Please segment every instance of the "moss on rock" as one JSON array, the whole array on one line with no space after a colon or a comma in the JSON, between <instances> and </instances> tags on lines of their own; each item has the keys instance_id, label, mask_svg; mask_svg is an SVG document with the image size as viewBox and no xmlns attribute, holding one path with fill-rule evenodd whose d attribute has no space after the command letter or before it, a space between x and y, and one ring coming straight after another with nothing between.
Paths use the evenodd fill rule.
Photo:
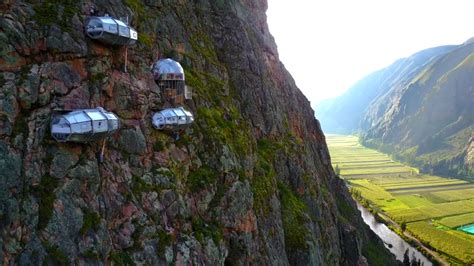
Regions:
<instances>
[{"instance_id":1,"label":"moss on rock","mask_svg":"<svg viewBox=\"0 0 474 266\"><path fill-rule=\"evenodd\" d=\"M84 214L83 220L83 224L81 230L80 228L80 232L83 236L85 234L91 229L97 230L99 228L100 222L100 217L98 213L93 212L89 210L86 210Z\"/></svg>"},{"instance_id":2,"label":"moss on rock","mask_svg":"<svg viewBox=\"0 0 474 266\"><path fill-rule=\"evenodd\" d=\"M35 14L33 18L37 21L39 25L48 26L55 25L59 25L62 30L68 32L72 30L72 24L71 20L74 15L79 12L79 8L76 6L78 2L71 0L46 0L34 6Z\"/></svg>"},{"instance_id":3,"label":"moss on rock","mask_svg":"<svg viewBox=\"0 0 474 266\"><path fill-rule=\"evenodd\" d=\"M47 242L43 242L43 246L45 247L47 254L47 255L44 260L44 264L47 265L68 265L70 262L67 255L57 247L52 245Z\"/></svg>"},{"instance_id":4,"label":"moss on rock","mask_svg":"<svg viewBox=\"0 0 474 266\"><path fill-rule=\"evenodd\" d=\"M218 175L217 171L207 166L203 166L195 171L191 172L187 178L187 182L191 191L197 191L205 188L215 183L218 177Z\"/></svg>"},{"instance_id":5,"label":"moss on rock","mask_svg":"<svg viewBox=\"0 0 474 266\"><path fill-rule=\"evenodd\" d=\"M297 196L293 193L291 189L283 183L279 182L278 187L280 194L282 213L283 226L285 237L285 242L287 250L293 251L298 250L304 250L308 248L308 244L306 242L306 238L309 232L305 225L308 221L307 214L307 207L305 203Z\"/></svg>"},{"instance_id":6,"label":"moss on rock","mask_svg":"<svg viewBox=\"0 0 474 266\"><path fill-rule=\"evenodd\" d=\"M38 229L44 229L48 224L53 214L54 208L53 204L56 197L54 191L58 185L58 180L50 175L44 175L41 179L39 186L33 191L39 199L38 222Z\"/></svg>"}]
</instances>

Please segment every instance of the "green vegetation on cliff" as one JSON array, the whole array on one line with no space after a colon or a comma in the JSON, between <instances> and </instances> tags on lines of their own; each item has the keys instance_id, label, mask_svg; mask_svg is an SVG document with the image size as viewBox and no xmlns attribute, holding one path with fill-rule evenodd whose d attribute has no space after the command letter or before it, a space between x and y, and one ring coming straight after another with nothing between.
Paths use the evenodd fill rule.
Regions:
<instances>
[{"instance_id":1,"label":"green vegetation on cliff","mask_svg":"<svg viewBox=\"0 0 474 266\"><path fill-rule=\"evenodd\" d=\"M54 209L53 205L55 198L54 190L58 185L58 181L53 177L49 175L44 175L41 179L39 186L33 189L35 190L32 192L37 194L39 198L38 223L38 229L42 229L46 227L49 221L52 216Z\"/></svg>"},{"instance_id":2,"label":"green vegetation on cliff","mask_svg":"<svg viewBox=\"0 0 474 266\"><path fill-rule=\"evenodd\" d=\"M285 234L285 242L287 249L292 250L299 250L308 248L306 240L306 236L308 235L308 231L305 226L305 224L308 220L307 213L307 207L304 202L295 195L287 186L280 182L278 183L278 187L280 195L282 207L283 227Z\"/></svg>"},{"instance_id":3,"label":"green vegetation on cliff","mask_svg":"<svg viewBox=\"0 0 474 266\"><path fill-rule=\"evenodd\" d=\"M63 31L67 32L71 32L73 30L72 19L79 11L74 0L47 0L36 3L33 7L35 13L33 18L39 25L44 26L52 26L56 25L60 27Z\"/></svg>"}]
</instances>

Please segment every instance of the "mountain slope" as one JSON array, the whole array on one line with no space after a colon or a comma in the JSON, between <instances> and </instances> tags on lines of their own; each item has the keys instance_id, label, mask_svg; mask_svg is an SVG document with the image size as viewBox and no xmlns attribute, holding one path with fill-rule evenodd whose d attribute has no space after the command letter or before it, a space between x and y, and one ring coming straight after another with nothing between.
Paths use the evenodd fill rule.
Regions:
<instances>
[{"instance_id":1,"label":"mountain slope","mask_svg":"<svg viewBox=\"0 0 474 266\"><path fill-rule=\"evenodd\" d=\"M386 68L377 71L360 80L339 97L323 101L315 107L315 112L321 123L324 131L330 133L348 134L356 132L359 129L361 121L368 109L369 104L376 99L382 99L386 93L408 82L421 72L425 67L445 53L453 49L453 46L442 46L425 50L403 59L398 60ZM378 114L382 114L386 112L384 104L377 105L382 110L372 110Z\"/></svg>"},{"instance_id":2,"label":"mountain slope","mask_svg":"<svg viewBox=\"0 0 474 266\"><path fill-rule=\"evenodd\" d=\"M1 137L0 142L0 261L4 264L93 264L97 262L121 264L273 264L351 265L367 262L376 265L394 265L394 259L363 222L344 184L333 172L324 137L307 101L279 60L274 41L268 30L265 17L266 1L136 1L48 1L9 1L1 3L0 34ZM148 67L160 57L173 57L181 62L185 70L187 84L193 88L194 96L185 106L195 114L195 123L176 141L169 135L151 128L150 118L153 112L166 105ZM119 115L122 129L106 141L105 161L101 164L96 156L102 143L77 144L53 142L49 132L52 110L86 108L101 106ZM125 48L109 47L87 39L83 32L83 24L93 4L99 14L107 13L117 17L126 17L139 31L139 44L128 49L128 73L123 72Z\"/></svg>"},{"instance_id":3,"label":"mountain slope","mask_svg":"<svg viewBox=\"0 0 474 266\"><path fill-rule=\"evenodd\" d=\"M406 59L400 60L388 67L373 74L396 77L364 86L355 86L345 94L333 101L332 106L344 105L348 100L350 105L357 104L364 107L352 113L348 111L338 112L340 108L324 107L320 108L321 112L315 111L320 117L324 127L324 121L328 120L335 124L339 117L349 116L356 121L351 124L348 130L340 130L329 125L328 132L360 132L364 144L396 154L398 158L421 167L425 171L433 171L439 174L463 177L471 176L474 170L472 159L467 155L471 153L470 146L474 122L474 97L472 73L474 73L473 60L474 44L467 42L461 45L439 47L422 51ZM400 61L405 62L404 71L399 71ZM374 80L370 74L362 83ZM357 93L365 96L357 98L351 96ZM375 90L380 91L377 95L369 93Z\"/></svg>"}]
</instances>

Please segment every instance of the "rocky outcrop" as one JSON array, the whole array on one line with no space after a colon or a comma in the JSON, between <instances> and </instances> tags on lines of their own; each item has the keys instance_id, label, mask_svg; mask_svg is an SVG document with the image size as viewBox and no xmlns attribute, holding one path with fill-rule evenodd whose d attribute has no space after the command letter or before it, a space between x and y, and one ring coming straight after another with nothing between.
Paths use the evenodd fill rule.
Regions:
<instances>
[{"instance_id":1,"label":"rocky outcrop","mask_svg":"<svg viewBox=\"0 0 474 266\"><path fill-rule=\"evenodd\" d=\"M413 164L419 167L425 172L433 172L441 175L467 178L472 177L474 170L469 162L469 140L472 136L474 124L474 95L472 74L474 70L473 59L474 45L469 41L461 45L437 47L419 52L408 58L399 60L392 65L376 72L363 79L346 93L340 97L320 106L316 111L328 132L339 133L360 132L365 144L393 154L399 159ZM339 118L348 119L352 119L352 123L339 123Z\"/></svg>"},{"instance_id":2,"label":"rocky outcrop","mask_svg":"<svg viewBox=\"0 0 474 266\"><path fill-rule=\"evenodd\" d=\"M114 1L48 1L2 1L0 24L0 109L0 260L4 265L21 264L219 264L273 264L350 265L370 263L387 265L395 263L381 243L364 224L344 184L333 172L324 137L307 101L279 60L275 44L266 24L266 1ZM151 114L166 105L150 72L150 65L157 59L166 55L179 60L185 69L186 82L194 91L193 99L185 103L197 120L178 140L151 127ZM103 142L80 144L53 142L49 130L51 116L57 111L101 106L117 114L121 120L122 129L105 141L104 162L96 158ZM139 43L128 50L128 72L124 72L125 48L105 46L85 38L82 25L93 5L99 14L108 13L117 17L126 17L139 30Z\"/></svg>"}]
</instances>

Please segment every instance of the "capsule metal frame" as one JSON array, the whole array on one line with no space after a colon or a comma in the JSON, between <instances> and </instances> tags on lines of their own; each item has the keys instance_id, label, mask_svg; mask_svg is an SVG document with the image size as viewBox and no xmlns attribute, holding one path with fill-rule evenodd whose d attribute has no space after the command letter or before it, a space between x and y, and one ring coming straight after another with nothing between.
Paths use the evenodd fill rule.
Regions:
<instances>
[{"instance_id":1,"label":"capsule metal frame","mask_svg":"<svg viewBox=\"0 0 474 266\"><path fill-rule=\"evenodd\" d=\"M101 17L93 16L88 18L85 24L85 31L88 37L102 42L106 44L115 45L131 45L135 44L138 39L138 34L136 30L128 25L124 22L118 19L113 18L109 16L103 16Z\"/></svg>"},{"instance_id":2,"label":"capsule metal frame","mask_svg":"<svg viewBox=\"0 0 474 266\"><path fill-rule=\"evenodd\" d=\"M182 107L177 108L171 108L165 109L159 112L156 112L152 117L152 123L155 128L161 130L177 130L184 129L194 122L194 117L192 113L186 110Z\"/></svg>"},{"instance_id":3,"label":"capsule metal frame","mask_svg":"<svg viewBox=\"0 0 474 266\"><path fill-rule=\"evenodd\" d=\"M94 109L81 109L54 116L51 123L51 134L54 139L59 142L78 142L85 143L106 138L120 128L120 123L119 118L113 113L107 111L101 107Z\"/></svg>"}]
</instances>

